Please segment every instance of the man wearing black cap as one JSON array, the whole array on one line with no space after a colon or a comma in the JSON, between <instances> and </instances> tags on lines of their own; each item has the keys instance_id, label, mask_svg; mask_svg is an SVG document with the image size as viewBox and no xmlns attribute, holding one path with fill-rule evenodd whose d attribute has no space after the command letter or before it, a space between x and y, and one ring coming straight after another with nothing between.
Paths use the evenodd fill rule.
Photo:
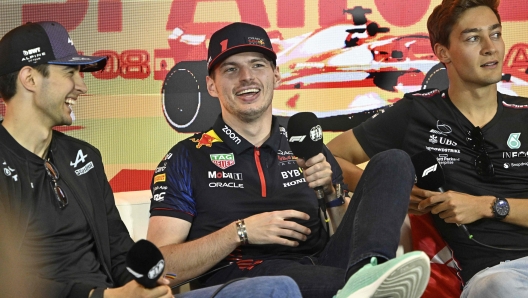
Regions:
<instances>
[{"instance_id":1,"label":"man wearing black cap","mask_svg":"<svg viewBox=\"0 0 528 298\"><path fill-rule=\"evenodd\" d=\"M88 91L80 75L81 71L95 71L103 69L106 63L106 57L79 56L64 26L54 22L41 22L22 25L8 32L0 41L0 94L6 106L6 114L0 125L0 166L3 172L0 176L0 231L3 244L0 249L3 274L0 278L14 297L50 297L172 297L170 289L167 285L146 289L134 281L126 269L125 257L133 242L115 207L113 195L105 175L100 152L89 144L53 130L54 126L72 124L72 107L80 96ZM16 268L18 274L5 268Z\"/></svg>"},{"instance_id":2,"label":"man wearing black cap","mask_svg":"<svg viewBox=\"0 0 528 298\"><path fill-rule=\"evenodd\" d=\"M222 112L211 129L180 142L171 149L156 169L152 182L151 216L147 238L159 246L167 261L168 270L177 273L177 281L194 278L213 269L218 269L201 279L207 285L219 284L235 278L269 275L288 275L296 281L304 297L330 297L340 290L336 297L367 297L377 295L401 297L419 297L425 288L429 274L429 261L423 252L414 252L394 259L399 240L399 231L405 215L414 178L413 169L409 158L405 153L394 151L375 158L350 204L337 189L344 188L342 173L336 161L325 146L323 152L307 160L297 159L289 147L286 131L272 114L273 91L279 84L281 76L276 64L276 57L267 33L260 27L243 23L233 23L212 34L209 46L207 88L211 95L219 98ZM339 226L333 236L329 237L320 220L317 200L313 187L323 187L327 207L333 228ZM392 175L390 171L381 171L385 168L401 168L402 175ZM384 179L394 181L382 189L376 186Z\"/></svg>"}]
</instances>

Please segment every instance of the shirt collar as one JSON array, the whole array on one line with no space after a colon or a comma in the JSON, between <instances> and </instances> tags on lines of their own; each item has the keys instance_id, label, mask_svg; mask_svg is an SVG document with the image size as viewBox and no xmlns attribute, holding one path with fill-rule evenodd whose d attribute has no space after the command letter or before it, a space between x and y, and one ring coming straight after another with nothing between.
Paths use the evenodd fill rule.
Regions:
<instances>
[{"instance_id":1,"label":"shirt collar","mask_svg":"<svg viewBox=\"0 0 528 298\"><path fill-rule=\"evenodd\" d=\"M217 119L213 126L213 129L220 138L234 153L239 154L246 150L256 147L248 141L223 121L221 113ZM270 147L273 151L277 152L280 147L282 139L285 139L282 135L285 135L286 131L283 127L279 125L278 120L274 115L272 118L272 124L270 137L267 139L261 147Z\"/></svg>"}]
</instances>

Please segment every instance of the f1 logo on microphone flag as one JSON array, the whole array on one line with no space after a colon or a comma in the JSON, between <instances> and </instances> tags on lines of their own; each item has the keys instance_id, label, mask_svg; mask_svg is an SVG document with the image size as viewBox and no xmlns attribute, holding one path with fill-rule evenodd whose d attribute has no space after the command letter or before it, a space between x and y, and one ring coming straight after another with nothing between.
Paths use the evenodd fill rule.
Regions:
<instances>
[{"instance_id":1,"label":"f1 logo on microphone flag","mask_svg":"<svg viewBox=\"0 0 528 298\"><path fill-rule=\"evenodd\" d=\"M425 169L422 175L422 177L424 177L428 175L429 173L434 172L435 172L437 168L437 164L435 164Z\"/></svg>"},{"instance_id":2,"label":"f1 logo on microphone flag","mask_svg":"<svg viewBox=\"0 0 528 298\"><path fill-rule=\"evenodd\" d=\"M306 135L301 135L303 136L292 136L289 140L289 142L301 142L305 139Z\"/></svg>"}]
</instances>

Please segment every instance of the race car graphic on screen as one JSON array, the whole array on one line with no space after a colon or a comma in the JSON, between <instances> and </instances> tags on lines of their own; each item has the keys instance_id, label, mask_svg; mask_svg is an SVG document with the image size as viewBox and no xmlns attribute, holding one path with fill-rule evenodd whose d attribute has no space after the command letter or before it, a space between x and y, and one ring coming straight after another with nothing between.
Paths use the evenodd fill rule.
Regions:
<instances>
[{"instance_id":1,"label":"race car graphic on screen","mask_svg":"<svg viewBox=\"0 0 528 298\"><path fill-rule=\"evenodd\" d=\"M351 16L350 22L339 22L295 37L284 39L280 31L276 30L267 31L277 56L277 65L281 73L281 84L275 93L273 113L286 123L288 117L306 108L298 108L298 102L315 97L308 94L313 91L324 90L326 94L334 88L356 88L347 103L343 104L332 101L327 106L330 110L319 111L311 109L321 120L324 131L344 131L360 123L369 117L390 105L405 93L422 89L426 81L431 88L434 81L428 72L439 63L431 48L429 37L425 32L398 36L390 35L390 28L382 27L377 23L367 19L367 15L372 13L371 9L357 6L351 9L342 9L343 13ZM164 115L171 127L179 132L198 132L210 128L220 111L219 101L208 94L205 83L206 69L207 43L211 34L229 23L209 23L207 28L208 34L204 34L204 24L193 23L175 28L169 38L169 44L174 54L175 65L166 75L162 88L162 103ZM289 97L284 100L285 105L276 108L279 93ZM309 103L310 108L320 102ZM438 78L445 73L439 72Z\"/></svg>"}]
</instances>

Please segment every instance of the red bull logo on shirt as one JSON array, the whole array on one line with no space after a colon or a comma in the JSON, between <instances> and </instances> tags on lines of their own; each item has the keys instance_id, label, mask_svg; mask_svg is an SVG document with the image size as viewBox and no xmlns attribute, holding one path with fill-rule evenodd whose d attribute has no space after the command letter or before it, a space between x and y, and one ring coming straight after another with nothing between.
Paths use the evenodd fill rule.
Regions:
<instances>
[{"instance_id":1,"label":"red bull logo on shirt","mask_svg":"<svg viewBox=\"0 0 528 298\"><path fill-rule=\"evenodd\" d=\"M197 143L196 148L199 149L203 146L210 147L211 147L213 142L217 142L220 141L213 136L207 133L203 133L200 139L191 138L190 140L196 143Z\"/></svg>"}]
</instances>

